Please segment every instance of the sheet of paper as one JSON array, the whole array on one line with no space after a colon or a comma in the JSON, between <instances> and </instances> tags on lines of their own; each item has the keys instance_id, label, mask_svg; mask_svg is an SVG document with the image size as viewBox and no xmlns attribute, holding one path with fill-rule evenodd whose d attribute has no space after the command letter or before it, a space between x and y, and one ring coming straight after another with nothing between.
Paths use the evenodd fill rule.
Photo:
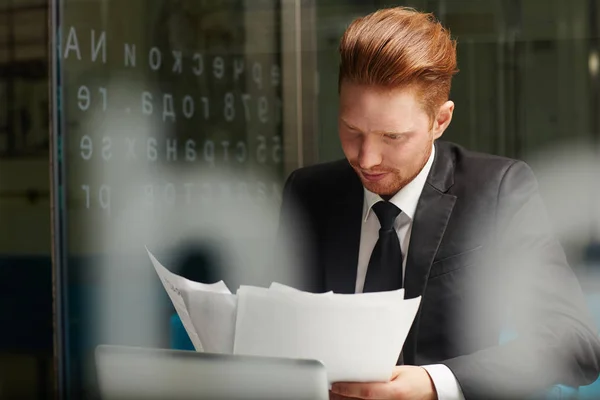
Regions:
<instances>
[{"instance_id":1,"label":"sheet of paper","mask_svg":"<svg viewBox=\"0 0 600 400\"><path fill-rule=\"evenodd\" d=\"M420 304L420 298L404 300L404 291L385 292L374 295L317 295L309 293L266 289L243 286L238 290L238 304L234 350L234 354L240 354L320 360L326 365L329 382L349 381L354 382L388 381Z\"/></svg>"},{"instance_id":2,"label":"sheet of paper","mask_svg":"<svg viewBox=\"0 0 600 400\"><path fill-rule=\"evenodd\" d=\"M153 265L168 295L171 300L176 311L177 312L184 327L189 336L192 343L197 351L203 351L203 346L190 317L183 295L185 289L189 286L186 279L172 273L167 269L146 249Z\"/></svg>"},{"instance_id":3,"label":"sheet of paper","mask_svg":"<svg viewBox=\"0 0 600 400\"><path fill-rule=\"evenodd\" d=\"M380 292L372 292L353 294L335 294L335 296L340 297L355 299L354 301L364 301L364 299L368 299L370 301L375 301L375 299L379 299L385 302L400 300L404 300L405 290L403 289L397 289L399 290Z\"/></svg>"},{"instance_id":4,"label":"sheet of paper","mask_svg":"<svg viewBox=\"0 0 600 400\"><path fill-rule=\"evenodd\" d=\"M269 288L271 290L277 290L285 292L303 292L298 289L294 288L290 286L284 285L276 282L272 282ZM320 294L326 295L330 295L334 293L330 290L329 292L321 293Z\"/></svg>"},{"instance_id":5,"label":"sheet of paper","mask_svg":"<svg viewBox=\"0 0 600 400\"><path fill-rule=\"evenodd\" d=\"M391 300L399 298L404 299L404 289L397 289L399 290L384 292L371 292L355 294L343 294L335 293L331 291L323 293L315 293L321 295L330 295L334 294L337 296L379 297L385 300ZM272 282L269 288L271 290L277 290L285 292L303 292L292 287L275 282Z\"/></svg>"},{"instance_id":6,"label":"sheet of paper","mask_svg":"<svg viewBox=\"0 0 600 400\"><path fill-rule=\"evenodd\" d=\"M216 353L232 354L233 350L237 309L237 297L233 294L200 290L188 291L183 295L193 325L202 344L205 352Z\"/></svg>"},{"instance_id":7,"label":"sheet of paper","mask_svg":"<svg viewBox=\"0 0 600 400\"><path fill-rule=\"evenodd\" d=\"M216 293L227 294L231 294L231 292L224 282L222 280L212 284L207 284L199 282L189 280L182 277L178 277L184 282L186 290L205 291Z\"/></svg>"}]
</instances>

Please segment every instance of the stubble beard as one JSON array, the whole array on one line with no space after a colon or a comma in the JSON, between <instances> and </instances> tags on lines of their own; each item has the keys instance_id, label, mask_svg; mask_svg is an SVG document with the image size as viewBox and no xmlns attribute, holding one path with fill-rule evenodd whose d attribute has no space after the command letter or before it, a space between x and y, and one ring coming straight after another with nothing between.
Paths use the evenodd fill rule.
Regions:
<instances>
[{"instance_id":1,"label":"stubble beard","mask_svg":"<svg viewBox=\"0 0 600 400\"><path fill-rule=\"evenodd\" d=\"M350 163L353 168L359 177L364 187L371 192L379 195L385 198L391 197L397 193L412 181L420 173L427 163L432 151L432 143L427 146L423 153L423 156L415 168L411 168L410 171L392 170L387 170L392 175L387 177L381 182L374 182L364 179L361 173L361 168L354 162Z\"/></svg>"}]
</instances>

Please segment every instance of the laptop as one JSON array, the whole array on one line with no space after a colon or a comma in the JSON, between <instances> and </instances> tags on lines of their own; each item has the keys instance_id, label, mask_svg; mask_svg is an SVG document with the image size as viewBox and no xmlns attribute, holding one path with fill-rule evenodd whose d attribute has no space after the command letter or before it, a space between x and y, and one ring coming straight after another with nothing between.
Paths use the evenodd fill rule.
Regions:
<instances>
[{"instance_id":1,"label":"laptop","mask_svg":"<svg viewBox=\"0 0 600 400\"><path fill-rule=\"evenodd\" d=\"M96 348L95 357L99 392L101 400L162 399L184 400L191 399L209 399L213 400L238 399L242 400L261 399L329 400L327 375L324 365L316 360L300 360L234 355L213 354L190 351L142 348L107 345L101 345Z\"/></svg>"}]
</instances>

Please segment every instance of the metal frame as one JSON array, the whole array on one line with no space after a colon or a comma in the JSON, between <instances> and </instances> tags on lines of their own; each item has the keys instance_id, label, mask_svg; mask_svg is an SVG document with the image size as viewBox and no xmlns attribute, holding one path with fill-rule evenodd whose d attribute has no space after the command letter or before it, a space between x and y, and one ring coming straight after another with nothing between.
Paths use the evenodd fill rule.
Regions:
<instances>
[{"instance_id":1,"label":"metal frame","mask_svg":"<svg viewBox=\"0 0 600 400\"><path fill-rule=\"evenodd\" d=\"M68 368L67 345L69 332L66 328L67 304L66 290L67 276L67 259L66 232L67 228L66 215L65 177L64 158L64 120L62 116L62 69L60 63L60 32L62 12L62 0L48 0L49 28L50 35L48 43L51 62L49 70L50 138L49 154L50 160L51 200L52 258L53 293L54 318L55 398L64 399L69 397L67 391Z\"/></svg>"},{"instance_id":2,"label":"metal frame","mask_svg":"<svg viewBox=\"0 0 600 400\"><path fill-rule=\"evenodd\" d=\"M281 8L282 28L282 63L283 77L282 97L284 100L283 111L284 172L286 176L299 167L316 163L319 159L317 145L318 141L317 132L318 122L317 107L318 83L316 51L316 0L282 0Z\"/></svg>"}]
</instances>

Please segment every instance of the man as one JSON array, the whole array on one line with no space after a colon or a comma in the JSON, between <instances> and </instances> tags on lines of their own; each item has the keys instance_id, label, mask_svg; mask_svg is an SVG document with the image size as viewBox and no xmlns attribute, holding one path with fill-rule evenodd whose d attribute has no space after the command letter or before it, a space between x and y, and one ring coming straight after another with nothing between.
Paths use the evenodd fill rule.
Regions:
<instances>
[{"instance_id":1,"label":"man","mask_svg":"<svg viewBox=\"0 0 600 400\"><path fill-rule=\"evenodd\" d=\"M314 267L313 290L346 293L392 290L404 287L407 299L422 296L421 306L389 383L337 383L332 386L331 398L424 399L524 398L538 394L558 383L577 387L593 382L600 372L600 342L586 310L581 288L566 261L562 249L550 233L532 172L524 162L470 152L456 145L438 140L451 122L455 104L448 100L452 77L456 72L456 45L447 32L431 15L404 8L383 9L351 23L341 41L339 134L346 160L299 169L290 175L285 187L282 209L283 220L304 235L303 252L307 266ZM501 338L507 327L514 327L516 337L501 345Z\"/></svg>"}]
</instances>

